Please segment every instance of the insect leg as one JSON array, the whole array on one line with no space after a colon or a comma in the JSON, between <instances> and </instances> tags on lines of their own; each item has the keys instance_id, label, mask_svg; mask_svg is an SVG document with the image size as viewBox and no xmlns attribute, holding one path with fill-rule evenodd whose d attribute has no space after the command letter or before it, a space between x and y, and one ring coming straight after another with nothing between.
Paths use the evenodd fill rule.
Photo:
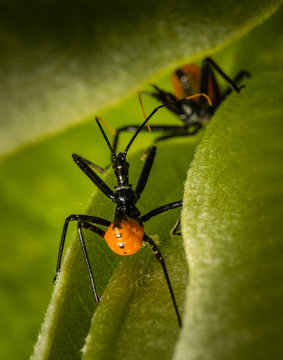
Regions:
<instances>
[{"instance_id":1,"label":"insect leg","mask_svg":"<svg viewBox=\"0 0 283 360\"><path fill-rule=\"evenodd\" d=\"M95 170L99 171L100 173L104 175L106 174L106 170L101 167L100 166L95 164L88 160L80 156L80 157L84 162Z\"/></svg>"},{"instance_id":2,"label":"insect leg","mask_svg":"<svg viewBox=\"0 0 283 360\"><path fill-rule=\"evenodd\" d=\"M157 215L167 211L173 209L180 207L183 205L183 200L179 200L181 201L176 201L159 207L149 212L141 217L142 222L146 222L147 221L151 218Z\"/></svg>"},{"instance_id":3,"label":"insect leg","mask_svg":"<svg viewBox=\"0 0 283 360\"><path fill-rule=\"evenodd\" d=\"M105 231L102 230L91 224L87 222L83 222L79 221L77 225L77 229L82 248L85 260L89 274L94 295L97 304L99 304L99 299L94 279L93 274L88 256L87 251L83 237L82 230L82 228L85 228L96 233L102 237L104 237Z\"/></svg>"},{"instance_id":4,"label":"insect leg","mask_svg":"<svg viewBox=\"0 0 283 360\"><path fill-rule=\"evenodd\" d=\"M176 301L172 287L167 270L164 259L163 259L162 255L154 241L148 236L144 234L144 238L143 240L148 243L151 247L156 258L160 264L163 270L163 271L167 284L173 304L177 318L178 323L180 328L181 327L182 327L181 317L180 316Z\"/></svg>"},{"instance_id":5,"label":"insect leg","mask_svg":"<svg viewBox=\"0 0 283 360\"><path fill-rule=\"evenodd\" d=\"M231 86L234 91L238 92L241 90L240 89L236 83L235 81L234 81L224 73L221 69L212 59L208 57L209 58L205 58L202 65L202 71L201 90L203 85L207 87L208 86L203 84L205 80L207 85L208 83L208 79L209 73L212 74L212 68ZM206 81L205 79L206 77Z\"/></svg>"},{"instance_id":6,"label":"insect leg","mask_svg":"<svg viewBox=\"0 0 283 360\"><path fill-rule=\"evenodd\" d=\"M175 127L175 132L171 133L170 133L167 135L161 136L155 139L155 143L159 142L160 141L176 137L191 136L196 134L202 128L202 124L197 122L187 127Z\"/></svg>"},{"instance_id":7,"label":"insect leg","mask_svg":"<svg viewBox=\"0 0 283 360\"><path fill-rule=\"evenodd\" d=\"M152 125L150 126L151 130L151 132L167 132L170 134L163 136L165 137L161 136L156 139L155 138L155 142L158 142L164 139L165 139L177 136L186 136L193 135L198 132L201 126L198 122L189 127L194 129L193 130L188 132L188 131L187 127L175 125ZM131 127L130 125L117 129L116 131L116 135L114 138L113 147L114 151L116 151L118 144L120 132L132 132L136 131L139 126L132 125ZM146 126L140 131L148 131L148 128ZM146 154L147 154L151 151L147 149ZM172 132L172 134L169 133Z\"/></svg>"},{"instance_id":8,"label":"insect leg","mask_svg":"<svg viewBox=\"0 0 283 360\"><path fill-rule=\"evenodd\" d=\"M139 125L128 125L130 126L125 126L117 129L116 132L116 134L113 141L112 147L115 153L116 153L118 144L119 137L121 132L134 132L138 130L139 129ZM143 131L148 131L147 127L144 127L145 128L141 130Z\"/></svg>"},{"instance_id":9,"label":"insect leg","mask_svg":"<svg viewBox=\"0 0 283 360\"><path fill-rule=\"evenodd\" d=\"M180 216L172 229L171 228L170 234L173 235L180 235L180 236L182 235L181 228L181 220Z\"/></svg>"},{"instance_id":10,"label":"insect leg","mask_svg":"<svg viewBox=\"0 0 283 360\"><path fill-rule=\"evenodd\" d=\"M157 147L153 146L150 151L147 157L141 173L135 190L137 196L139 197L140 195L143 191L145 187L148 180L149 175L155 158L156 152L156 148Z\"/></svg>"},{"instance_id":11,"label":"insect leg","mask_svg":"<svg viewBox=\"0 0 283 360\"><path fill-rule=\"evenodd\" d=\"M109 226L111 222L107 220L96 217L85 215L70 215L70 216L66 218L62 232L60 244L58 254L56 270L56 275L53 280L53 283L55 283L57 276L60 271L61 267L62 258L64 247L66 235L68 227L70 221L82 221L80 222L86 221L94 223L105 226Z\"/></svg>"},{"instance_id":12,"label":"insect leg","mask_svg":"<svg viewBox=\"0 0 283 360\"><path fill-rule=\"evenodd\" d=\"M248 71L242 70L244 71L239 72L236 76L233 81L237 84L239 84L242 80L242 79L246 77L246 78L250 78L251 76L251 75ZM221 98L221 102L232 92L232 88L230 87L228 87ZM246 86L244 85L242 85L238 88L241 89Z\"/></svg>"},{"instance_id":13,"label":"insect leg","mask_svg":"<svg viewBox=\"0 0 283 360\"><path fill-rule=\"evenodd\" d=\"M161 104L165 104L169 102L175 101L178 99L172 93L164 91L165 90L160 89L157 85L154 84L150 85L154 88L156 92L142 92L142 94L150 95L151 96L157 99Z\"/></svg>"},{"instance_id":14,"label":"insect leg","mask_svg":"<svg viewBox=\"0 0 283 360\"><path fill-rule=\"evenodd\" d=\"M90 163L80 156L76 154L72 155L74 161L79 167L93 182L104 194L112 200L114 199L114 193L110 187L91 169L89 165L89 164Z\"/></svg>"},{"instance_id":15,"label":"insect leg","mask_svg":"<svg viewBox=\"0 0 283 360\"><path fill-rule=\"evenodd\" d=\"M247 78L251 78L251 76L250 72L246 71L247 70L243 70L239 72L234 79L234 82L238 84L239 83L243 80L242 79L246 77Z\"/></svg>"},{"instance_id":16,"label":"insect leg","mask_svg":"<svg viewBox=\"0 0 283 360\"><path fill-rule=\"evenodd\" d=\"M140 126L138 125L129 125L117 129L116 132L116 134L114 138L113 144L112 146L114 151L116 152L118 144L120 134L122 133L120 132L134 132L138 130ZM160 125L151 125L150 127L152 132L156 132L173 131L175 130L176 126ZM143 131L147 131L148 133L148 128L145 126L140 130ZM180 127L181 126L177 127L180 128Z\"/></svg>"}]
</instances>

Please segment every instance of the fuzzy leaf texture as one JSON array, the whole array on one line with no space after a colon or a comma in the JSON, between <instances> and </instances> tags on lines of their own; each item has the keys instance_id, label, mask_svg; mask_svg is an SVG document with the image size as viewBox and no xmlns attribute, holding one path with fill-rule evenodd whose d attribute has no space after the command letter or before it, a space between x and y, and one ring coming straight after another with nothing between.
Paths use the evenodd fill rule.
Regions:
<instances>
[{"instance_id":1,"label":"fuzzy leaf texture","mask_svg":"<svg viewBox=\"0 0 283 360\"><path fill-rule=\"evenodd\" d=\"M197 60L199 65L204 56L210 55L231 78L241 69L249 70L253 76L253 81L269 70L280 72L283 68L282 10L240 40L236 39L261 22L279 6L279 1L246 2L242 1L179 2L175 5L163 2L158 10L157 4L137 3L133 12L133 5L118 1L111 6L107 3L53 4L49 1L39 3L2 1L0 15L1 66L0 147L1 154L9 154L0 158L0 276L1 284L0 319L0 358L11 359L26 358L31 353L53 289L52 285L60 236L64 220L70 213L84 213L94 186L71 160L71 154L75 152L103 166L109 164L109 153L93 119L93 115L100 115L114 128L125 124L140 123L143 118L135 90L148 90L143 84L155 83L161 87L173 91L168 79L176 65ZM44 331L40 333L38 341L42 346L36 360L52 350L58 356L103 356L110 344L116 357L141 355L156 358L156 348L161 349L157 356L165 359L172 358L178 336L175 319L160 267L146 247L132 260L121 264L103 248L101 239L87 237L94 257L94 267L100 295L104 299L93 320L93 326L89 329L94 312L94 304L85 266L75 238L68 256L60 287L56 287L52 302L44 322ZM167 141L168 150L158 148L156 168L150 178L149 189L159 193L147 195L145 190L139 205L143 213L163 203L175 200L180 197L193 149L201 139L197 138L195 143L189 142L189 151L178 141ZM179 212L175 210L168 215L168 224L165 229L163 218L149 221L145 229L158 240L168 266L179 305L183 316L187 269L183 250L178 238L168 237L170 227L175 221ZM132 181L135 185L142 162L134 154L137 149L143 150L153 142L153 134L143 133L136 141L130 153ZM94 214L113 219L112 201L96 194L94 203L86 208ZM150 123L178 124L178 120L164 109ZM267 77L262 77L257 89L269 99ZM252 109L260 108L263 114L271 112L275 104L269 100L263 109L258 102ZM158 104L147 96L143 96L146 113ZM119 348L119 330L122 345L134 336L138 346ZM245 114L247 108L245 91L240 95L246 107L241 111L242 101L236 104L238 111ZM70 225L66 249L75 231L75 224ZM81 271L77 275L67 264L73 261ZM173 192L171 185L171 171L179 180L173 184L177 193ZM106 337L99 347L95 340L100 339L95 329ZM129 136L123 134L120 147L124 147ZM186 166L177 164L188 153ZM111 314L120 311L123 316L111 319ZM65 340L70 346L69 352L63 353ZM235 111L234 103L230 101L229 114ZM276 172L270 174L270 180L280 175ZM184 338L176 355L184 348ZM245 81L248 90L252 82ZM161 172L159 160L165 166ZM281 231L280 226L275 226L274 231ZM125 295L125 283L130 285ZM167 79L159 79L166 72ZM77 250L78 260L73 260ZM216 52L231 42L228 47Z\"/></svg>"},{"instance_id":2,"label":"fuzzy leaf texture","mask_svg":"<svg viewBox=\"0 0 283 360\"><path fill-rule=\"evenodd\" d=\"M210 124L196 153L186 181L182 219L184 239L188 262L190 266L190 281L187 294L185 324L173 359L252 359L281 358L283 353L281 335L283 330L282 321L283 310L282 301L283 292L282 281L283 241L281 227L283 208L283 145L282 141L283 127L282 117L283 79L283 72L266 72L249 81L246 89L242 90L241 94L228 99ZM265 92L260 91L264 83Z\"/></svg>"}]
</instances>

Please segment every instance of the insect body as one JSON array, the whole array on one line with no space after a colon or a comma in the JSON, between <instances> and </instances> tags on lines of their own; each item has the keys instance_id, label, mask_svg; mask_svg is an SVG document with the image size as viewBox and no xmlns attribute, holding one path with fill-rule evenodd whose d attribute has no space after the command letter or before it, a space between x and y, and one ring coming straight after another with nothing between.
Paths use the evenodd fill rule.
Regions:
<instances>
[{"instance_id":1,"label":"insect body","mask_svg":"<svg viewBox=\"0 0 283 360\"><path fill-rule=\"evenodd\" d=\"M182 206L182 200L177 201L158 207L142 216L136 205L146 185L154 160L156 153L156 146L152 147L145 162L135 189L134 190L129 182L129 164L126 160L127 153L130 147L137 135L143 128L147 122L157 110L166 105L161 105L154 110L140 126L135 133L124 151L116 154L111 146L98 118L96 120L99 127L112 154L112 165L117 182L117 186L113 190L95 173L91 167L93 164L89 161L76 154L72 155L75 162L79 167L107 197L111 199L116 205L114 219L112 222L105 219L89 215L71 215L66 218L62 233L58 255L57 266L56 270L58 275L61 268L61 262L67 229L70 221L76 221L78 233L88 271L90 278L95 299L99 304L99 297L97 292L93 274L85 245L82 229L87 229L95 233L104 238L111 250L120 255L125 256L135 254L140 248L143 242L148 243L151 247L155 256L161 265L167 284L176 314L179 326L181 326L181 320L174 294L164 260L157 246L151 237L146 234L144 230L143 223L155 216L159 214ZM97 226L97 225L106 227L106 231Z\"/></svg>"},{"instance_id":2,"label":"insect body","mask_svg":"<svg viewBox=\"0 0 283 360\"><path fill-rule=\"evenodd\" d=\"M174 72L172 76L172 81L174 93L167 92L161 89L157 85L152 85L154 92L146 93L156 98L161 104L168 104L167 108L176 115L181 121L182 125L151 125L151 131L166 133L158 138L154 141L158 141L174 137L185 136L190 136L196 134L211 117L222 102L233 90L238 94L243 86L238 86L243 77L248 77L251 75L246 71L242 71L236 76L234 80L230 79L211 58L205 58L201 67L194 64L185 65ZM113 149L116 150L117 145L120 133L126 131L135 132L139 125L129 125L117 129L113 144ZM176 100L193 95L199 93L208 95L213 105L212 106L202 97L192 99L186 102L176 102ZM215 72L219 74L230 86L221 95L215 76ZM145 131L146 127L141 130Z\"/></svg>"}]
</instances>

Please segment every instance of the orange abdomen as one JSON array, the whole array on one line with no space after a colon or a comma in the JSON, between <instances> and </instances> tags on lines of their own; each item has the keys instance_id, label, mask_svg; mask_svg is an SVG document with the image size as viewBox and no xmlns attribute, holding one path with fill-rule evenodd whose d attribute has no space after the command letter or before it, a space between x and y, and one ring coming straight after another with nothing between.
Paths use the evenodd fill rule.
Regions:
<instances>
[{"instance_id":1,"label":"orange abdomen","mask_svg":"<svg viewBox=\"0 0 283 360\"><path fill-rule=\"evenodd\" d=\"M144 234L144 230L142 225L137 221L131 218L127 218L119 220L114 220L110 225L104 234L104 238L111 250L120 255L131 255L137 252L141 247L143 240Z\"/></svg>"}]
</instances>

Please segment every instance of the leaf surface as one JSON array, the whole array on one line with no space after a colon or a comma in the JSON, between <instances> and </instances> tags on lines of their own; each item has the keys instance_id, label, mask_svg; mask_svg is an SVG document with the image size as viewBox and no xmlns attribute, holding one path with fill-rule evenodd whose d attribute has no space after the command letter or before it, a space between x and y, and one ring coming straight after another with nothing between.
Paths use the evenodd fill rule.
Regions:
<instances>
[{"instance_id":1,"label":"leaf surface","mask_svg":"<svg viewBox=\"0 0 283 360\"><path fill-rule=\"evenodd\" d=\"M281 226L281 216L283 209L283 170L282 166L283 150L282 140L283 128L282 117L283 77L282 72L267 72L253 78L239 96L232 96L225 101L207 128L201 144L198 148L189 172L185 188L184 207L182 218L185 245L190 271L190 282L187 295L184 332L182 331L174 359L252 359L281 358L283 349L281 340L282 328L282 274L283 248Z\"/></svg>"}]
</instances>

